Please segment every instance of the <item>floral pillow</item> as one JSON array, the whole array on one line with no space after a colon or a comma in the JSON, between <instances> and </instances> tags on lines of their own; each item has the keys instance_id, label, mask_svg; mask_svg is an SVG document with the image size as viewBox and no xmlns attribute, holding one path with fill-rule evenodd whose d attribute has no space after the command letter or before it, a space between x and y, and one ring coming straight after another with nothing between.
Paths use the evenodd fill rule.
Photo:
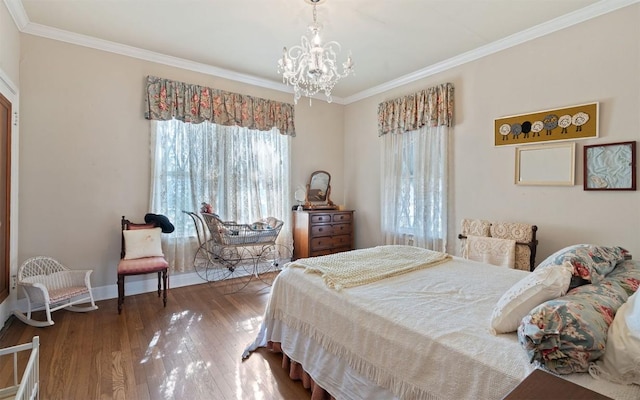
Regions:
<instances>
[{"instance_id":1,"label":"floral pillow","mask_svg":"<svg viewBox=\"0 0 640 400\"><path fill-rule=\"evenodd\" d=\"M612 271L607 275L607 279L616 280L626 291L629 296L633 295L640 287L640 261L632 260L624 260L626 261L619 262Z\"/></svg>"},{"instance_id":2,"label":"floral pillow","mask_svg":"<svg viewBox=\"0 0 640 400\"><path fill-rule=\"evenodd\" d=\"M573 289L566 295L543 303L533 309L522 321L518 329L518 338L521 345L528 353L531 359L543 365L548 369L559 374L565 374L588 371L589 364L603 356L607 338L607 332L619 307L629 298L626 290L614 279L607 278L597 284L588 284Z\"/></svg>"},{"instance_id":3,"label":"floral pillow","mask_svg":"<svg viewBox=\"0 0 640 400\"><path fill-rule=\"evenodd\" d=\"M589 282L596 283L604 278L607 274L613 270L618 262L622 261L628 252L624 249L620 247L610 247L586 244L577 244L560 250L546 258L537 268L543 268L552 265L561 265L568 261L574 268L573 275Z\"/></svg>"}]
</instances>

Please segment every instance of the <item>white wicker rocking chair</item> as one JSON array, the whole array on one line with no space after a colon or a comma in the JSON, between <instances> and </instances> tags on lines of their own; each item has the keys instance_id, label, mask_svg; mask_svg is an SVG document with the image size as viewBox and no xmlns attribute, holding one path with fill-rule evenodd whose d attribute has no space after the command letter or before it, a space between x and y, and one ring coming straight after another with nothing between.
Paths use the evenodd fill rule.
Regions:
<instances>
[{"instance_id":1,"label":"white wicker rocking chair","mask_svg":"<svg viewBox=\"0 0 640 400\"><path fill-rule=\"evenodd\" d=\"M91 289L90 278L92 270L71 270L51 257L38 256L26 260L19 269L17 283L24 291L28 304L26 315L18 310L13 311L16 317L27 324L37 327L43 327L55 324L51 317L51 312L64 308L77 312L85 312L94 310L98 308L95 304ZM34 320L31 315L33 311L43 310L46 312L47 321ZM77 306L75 304L91 302L86 306Z\"/></svg>"}]
</instances>

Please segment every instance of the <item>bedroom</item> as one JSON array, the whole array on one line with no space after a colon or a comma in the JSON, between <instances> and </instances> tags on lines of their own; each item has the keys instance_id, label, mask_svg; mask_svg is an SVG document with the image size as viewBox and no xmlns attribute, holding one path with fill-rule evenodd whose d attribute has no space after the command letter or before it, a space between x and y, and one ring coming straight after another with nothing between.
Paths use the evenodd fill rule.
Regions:
<instances>
[{"instance_id":1,"label":"bedroom","mask_svg":"<svg viewBox=\"0 0 640 400\"><path fill-rule=\"evenodd\" d=\"M375 112L379 102L444 82L452 82L456 89L455 127L451 145L453 155L449 223L449 246L454 252L460 218L481 217L536 223L539 227L539 261L564 245L586 242L625 246L632 254L640 254L637 238L640 231L640 196L637 192L591 193L581 190L581 168L577 168L575 187L526 187L513 185L514 148L494 148L485 133L495 117L594 101L600 101L600 139L579 141L576 166L582 165L580 145L635 140L640 137L640 79L639 4L633 5L598 17L372 97L345 106L317 101L310 108L302 102L296 109L298 135L293 145L294 183L303 183L312 170L327 169L332 173L333 200L356 210L356 248L363 248L379 243L379 167ZM120 215L144 214L148 199L147 122L141 116L140 93L144 76L150 74L288 102L291 95L123 56L20 33L3 3L0 9L2 35L0 67L19 89L21 111L19 165L19 215L13 265L34 254L46 254L94 267L93 284L101 299L115 296L115 265L119 251L118 223ZM563 57L550 61L544 54L555 48L581 49L588 43L589 51L583 58ZM11 311L0 309L4 321ZM65 176L63 190L59 188L60 176ZM173 276L172 285L180 284L178 276ZM105 108L110 118L100 120ZM67 101L57 101L62 93Z\"/></svg>"}]
</instances>

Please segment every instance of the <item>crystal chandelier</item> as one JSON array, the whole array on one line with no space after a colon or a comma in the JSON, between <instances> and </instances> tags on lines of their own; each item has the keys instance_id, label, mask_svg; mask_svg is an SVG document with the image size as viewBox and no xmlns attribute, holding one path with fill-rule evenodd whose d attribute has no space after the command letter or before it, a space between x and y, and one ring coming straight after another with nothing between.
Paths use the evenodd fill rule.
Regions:
<instances>
[{"instance_id":1,"label":"crystal chandelier","mask_svg":"<svg viewBox=\"0 0 640 400\"><path fill-rule=\"evenodd\" d=\"M348 76L353 72L353 62L350 55L342 65L342 72L338 71L336 54L341 48L339 43L332 41L323 44L320 34L322 27L317 21L316 4L324 0L305 0L313 5L313 23L309 26L310 36L301 36L301 45L292 46L289 50L284 46L282 58L278 62L278 71L283 77L283 82L293 87L294 93L294 101L295 105L302 96L310 97L323 90L329 104L332 102L331 92L338 80Z\"/></svg>"}]
</instances>

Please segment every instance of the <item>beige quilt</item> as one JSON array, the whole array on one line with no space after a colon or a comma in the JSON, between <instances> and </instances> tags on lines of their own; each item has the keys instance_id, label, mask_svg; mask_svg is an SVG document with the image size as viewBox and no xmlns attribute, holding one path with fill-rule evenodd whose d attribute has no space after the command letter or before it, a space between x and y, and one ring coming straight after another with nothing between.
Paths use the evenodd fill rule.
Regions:
<instances>
[{"instance_id":1,"label":"beige quilt","mask_svg":"<svg viewBox=\"0 0 640 400\"><path fill-rule=\"evenodd\" d=\"M388 245L328 255L297 260L288 264L287 267L294 267L305 268L305 273L319 273L328 287L339 290L374 282L386 278L437 265L450 260L451 256L445 253L431 251L411 246L394 246Z\"/></svg>"}]
</instances>

